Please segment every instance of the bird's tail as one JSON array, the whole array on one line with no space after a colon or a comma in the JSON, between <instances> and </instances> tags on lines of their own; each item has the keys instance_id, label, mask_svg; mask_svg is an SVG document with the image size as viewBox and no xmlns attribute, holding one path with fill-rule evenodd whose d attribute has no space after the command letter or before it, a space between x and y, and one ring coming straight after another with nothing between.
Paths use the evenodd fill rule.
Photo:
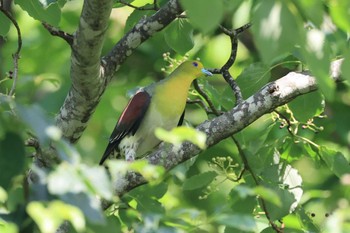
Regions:
<instances>
[{"instance_id":1,"label":"bird's tail","mask_svg":"<svg viewBox=\"0 0 350 233\"><path fill-rule=\"evenodd\" d=\"M109 143L99 163L99 165L102 165L109 156L115 149L116 145L113 143Z\"/></svg>"}]
</instances>

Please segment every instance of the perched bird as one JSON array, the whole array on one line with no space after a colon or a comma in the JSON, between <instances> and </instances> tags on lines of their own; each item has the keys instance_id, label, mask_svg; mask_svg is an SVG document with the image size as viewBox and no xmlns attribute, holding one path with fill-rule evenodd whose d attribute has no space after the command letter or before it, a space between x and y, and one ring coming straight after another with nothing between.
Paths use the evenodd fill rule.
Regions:
<instances>
[{"instance_id":1,"label":"perched bird","mask_svg":"<svg viewBox=\"0 0 350 233\"><path fill-rule=\"evenodd\" d=\"M211 76L212 74L204 68L202 64L198 61L186 61L178 67L166 78L158 82L139 90L132 98L127 105L120 117L110 137L108 145L99 163L101 166L111 153L117 152L117 157L124 156L127 161L132 161L136 158L144 155L160 143L160 140L155 136L154 131L158 127L168 130L182 124L188 91L193 80L203 75Z\"/></svg>"}]
</instances>

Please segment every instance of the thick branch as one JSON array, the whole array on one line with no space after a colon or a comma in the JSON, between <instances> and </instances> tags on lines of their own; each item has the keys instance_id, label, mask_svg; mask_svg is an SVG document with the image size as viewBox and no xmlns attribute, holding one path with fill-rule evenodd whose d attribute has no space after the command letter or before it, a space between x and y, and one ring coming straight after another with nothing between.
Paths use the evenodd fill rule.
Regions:
<instances>
[{"instance_id":1,"label":"thick branch","mask_svg":"<svg viewBox=\"0 0 350 233\"><path fill-rule=\"evenodd\" d=\"M263 115L272 111L277 107L287 103L296 97L303 94L311 92L317 89L315 77L305 74L292 72L287 75L263 87L259 92L240 103L231 110L209 121L203 123L196 128L207 134L207 146L210 147L216 144L222 140L240 131ZM197 155L201 150L191 143L185 142L179 147L168 146L170 144L161 144L160 148L147 158L150 164L154 164L163 166L168 170L181 163ZM116 181L115 190L117 195L121 195L130 190L146 182L140 175L133 173L128 173L127 177Z\"/></svg>"},{"instance_id":2,"label":"thick branch","mask_svg":"<svg viewBox=\"0 0 350 233\"><path fill-rule=\"evenodd\" d=\"M81 15L78 29L74 36L73 41L71 59L71 75L72 85L63 105L60 110L59 114L56 119L56 124L62 131L65 138L74 143L81 135L86 126L87 122L99 101L104 89L103 80L104 73L103 69L100 65L101 52L104 40L104 36L107 28L108 22L112 7L112 0L85 0Z\"/></svg>"}]
</instances>

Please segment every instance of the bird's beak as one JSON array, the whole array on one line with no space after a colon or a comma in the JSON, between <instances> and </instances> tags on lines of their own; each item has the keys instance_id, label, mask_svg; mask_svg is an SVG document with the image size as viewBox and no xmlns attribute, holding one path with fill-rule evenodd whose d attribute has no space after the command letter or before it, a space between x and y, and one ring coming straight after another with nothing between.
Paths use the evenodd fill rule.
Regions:
<instances>
[{"instance_id":1,"label":"bird's beak","mask_svg":"<svg viewBox=\"0 0 350 233\"><path fill-rule=\"evenodd\" d=\"M201 69L202 73L203 73L207 76L212 76L213 74L209 71L203 68Z\"/></svg>"}]
</instances>

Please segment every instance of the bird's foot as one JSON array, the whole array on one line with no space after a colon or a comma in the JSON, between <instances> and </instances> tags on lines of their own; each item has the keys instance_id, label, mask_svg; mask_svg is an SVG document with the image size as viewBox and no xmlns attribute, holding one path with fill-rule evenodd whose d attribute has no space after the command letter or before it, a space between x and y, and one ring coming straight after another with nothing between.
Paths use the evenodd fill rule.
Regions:
<instances>
[{"instance_id":1,"label":"bird's foot","mask_svg":"<svg viewBox=\"0 0 350 233\"><path fill-rule=\"evenodd\" d=\"M132 163L130 162L134 162L135 158L132 156L127 156L126 159L126 161Z\"/></svg>"}]
</instances>

